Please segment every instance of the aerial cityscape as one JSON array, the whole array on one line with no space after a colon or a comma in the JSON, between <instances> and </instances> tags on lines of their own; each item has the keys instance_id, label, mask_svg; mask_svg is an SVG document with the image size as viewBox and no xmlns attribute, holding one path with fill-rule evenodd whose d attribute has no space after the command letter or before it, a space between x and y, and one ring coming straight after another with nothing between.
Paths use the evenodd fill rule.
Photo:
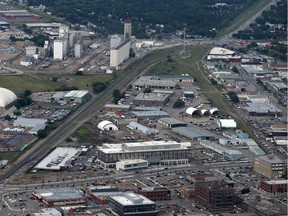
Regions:
<instances>
[{"instance_id":1,"label":"aerial cityscape","mask_svg":"<svg viewBox=\"0 0 288 216\"><path fill-rule=\"evenodd\" d=\"M98 0L0 0L0 192L1 196L0 216L235 216L287 216L287 166L288 148L287 103L287 0L228 0L223 1L209 0L158 1Z\"/></svg>"}]
</instances>

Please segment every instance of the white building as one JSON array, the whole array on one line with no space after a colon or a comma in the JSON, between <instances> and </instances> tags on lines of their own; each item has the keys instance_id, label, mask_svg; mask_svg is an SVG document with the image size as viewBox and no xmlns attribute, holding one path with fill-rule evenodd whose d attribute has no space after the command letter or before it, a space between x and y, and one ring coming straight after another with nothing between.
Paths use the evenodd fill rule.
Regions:
<instances>
[{"instance_id":1,"label":"white building","mask_svg":"<svg viewBox=\"0 0 288 216\"><path fill-rule=\"evenodd\" d=\"M130 51L131 45L131 44L130 40L124 40L121 44L116 47L111 49L110 52L110 66L113 67L117 67L127 59L129 58Z\"/></svg>"},{"instance_id":2,"label":"white building","mask_svg":"<svg viewBox=\"0 0 288 216\"><path fill-rule=\"evenodd\" d=\"M110 131L114 130L118 130L118 127L116 125L109 121L105 120L103 121L102 121L98 124L98 128L102 131L106 130Z\"/></svg>"},{"instance_id":3,"label":"white building","mask_svg":"<svg viewBox=\"0 0 288 216\"><path fill-rule=\"evenodd\" d=\"M72 101L77 103L81 103L88 97L89 93L88 91L84 90L73 90L71 91L70 91L66 94L64 96L64 100L67 101Z\"/></svg>"},{"instance_id":4,"label":"white building","mask_svg":"<svg viewBox=\"0 0 288 216\"><path fill-rule=\"evenodd\" d=\"M159 133L159 131L155 129L147 127L136 122L132 122L134 121L131 122L126 126L132 130L135 130L140 132L146 135L151 136L149 135L154 135Z\"/></svg>"},{"instance_id":5,"label":"white building","mask_svg":"<svg viewBox=\"0 0 288 216\"><path fill-rule=\"evenodd\" d=\"M128 170L139 169L148 167L148 163L149 164L147 160L139 159L135 159L131 160L125 160L117 162L116 163L116 170L119 171L124 171Z\"/></svg>"},{"instance_id":6,"label":"white building","mask_svg":"<svg viewBox=\"0 0 288 216\"><path fill-rule=\"evenodd\" d=\"M65 56L66 58L67 53L68 39L66 38L60 38L62 39L58 39L54 40L53 49L53 59L56 60L63 60Z\"/></svg>"},{"instance_id":7,"label":"white building","mask_svg":"<svg viewBox=\"0 0 288 216\"><path fill-rule=\"evenodd\" d=\"M237 126L237 124L235 120L233 119L217 119L217 124L219 128L236 128Z\"/></svg>"},{"instance_id":8,"label":"white building","mask_svg":"<svg viewBox=\"0 0 288 216\"><path fill-rule=\"evenodd\" d=\"M76 43L75 46L74 51L74 55L76 58L80 58L82 55L82 44L78 43Z\"/></svg>"},{"instance_id":9,"label":"white building","mask_svg":"<svg viewBox=\"0 0 288 216\"><path fill-rule=\"evenodd\" d=\"M132 35L132 23L130 21L126 21L124 24L124 39L130 39Z\"/></svg>"},{"instance_id":10,"label":"white building","mask_svg":"<svg viewBox=\"0 0 288 216\"><path fill-rule=\"evenodd\" d=\"M123 37L118 35L111 35L110 38L110 49L114 48L120 45L123 39Z\"/></svg>"},{"instance_id":11,"label":"white building","mask_svg":"<svg viewBox=\"0 0 288 216\"><path fill-rule=\"evenodd\" d=\"M17 96L11 91L9 89L3 88L0 87L0 108L4 108L13 102L17 99Z\"/></svg>"}]
</instances>

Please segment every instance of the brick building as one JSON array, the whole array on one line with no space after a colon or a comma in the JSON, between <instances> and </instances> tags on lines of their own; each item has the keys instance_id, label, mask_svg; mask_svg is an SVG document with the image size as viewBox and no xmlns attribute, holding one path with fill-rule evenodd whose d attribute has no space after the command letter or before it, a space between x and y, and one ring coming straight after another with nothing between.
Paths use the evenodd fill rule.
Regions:
<instances>
[{"instance_id":1,"label":"brick building","mask_svg":"<svg viewBox=\"0 0 288 216\"><path fill-rule=\"evenodd\" d=\"M288 180L278 180L262 181L261 179L260 184L260 188L263 190L267 191L269 193L275 193L273 194L280 193L287 193Z\"/></svg>"},{"instance_id":2,"label":"brick building","mask_svg":"<svg viewBox=\"0 0 288 216\"><path fill-rule=\"evenodd\" d=\"M212 181L208 182L196 182L195 185L195 201L206 208L211 212L225 212L233 210L235 201L234 200L234 192L233 188L229 187L228 186L226 182L222 181Z\"/></svg>"},{"instance_id":3,"label":"brick building","mask_svg":"<svg viewBox=\"0 0 288 216\"><path fill-rule=\"evenodd\" d=\"M164 187L147 187L145 188L138 188L137 193L142 195L146 197L151 200L155 201L162 200L170 200L171 198L171 192L168 188Z\"/></svg>"}]
</instances>

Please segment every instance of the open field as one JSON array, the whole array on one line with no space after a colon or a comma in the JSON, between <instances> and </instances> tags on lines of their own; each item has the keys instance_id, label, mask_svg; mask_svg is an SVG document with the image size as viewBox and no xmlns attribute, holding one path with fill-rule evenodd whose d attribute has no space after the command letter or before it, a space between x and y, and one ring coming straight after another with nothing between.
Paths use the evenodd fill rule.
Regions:
<instances>
[{"instance_id":1,"label":"open field","mask_svg":"<svg viewBox=\"0 0 288 216\"><path fill-rule=\"evenodd\" d=\"M1 87L7 88L16 93L22 93L25 89L29 89L33 92L50 91L54 91L56 87L57 88L61 85L58 83L47 80L39 79L30 75L22 75L12 76L8 75L6 76L0 76L0 79Z\"/></svg>"},{"instance_id":2,"label":"open field","mask_svg":"<svg viewBox=\"0 0 288 216\"><path fill-rule=\"evenodd\" d=\"M259 11L265 7L271 0L255 0L255 2L248 8L242 13L235 17L235 19L231 20L230 24L226 27L222 29L216 34L216 38L220 38L234 31L240 26L247 21L254 15Z\"/></svg>"},{"instance_id":3,"label":"open field","mask_svg":"<svg viewBox=\"0 0 288 216\"><path fill-rule=\"evenodd\" d=\"M19 152L1 152L0 155L0 160L9 160L9 164L10 162L10 160L12 160L16 158L17 158L17 156L21 153Z\"/></svg>"}]
</instances>

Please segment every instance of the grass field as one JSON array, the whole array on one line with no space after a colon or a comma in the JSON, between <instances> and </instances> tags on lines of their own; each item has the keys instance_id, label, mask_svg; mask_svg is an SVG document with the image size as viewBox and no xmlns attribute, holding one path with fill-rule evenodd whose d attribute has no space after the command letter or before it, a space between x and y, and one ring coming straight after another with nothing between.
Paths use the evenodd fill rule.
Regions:
<instances>
[{"instance_id":1,"label":"grass field","mask_svg":"<svg viewBox=\"0 0 288 216\"><path fill-rule=\"evenodd\" d=\"M220 38L234 31L241 25L251 18L254 15L268 4L272 0L255 0L253 4L249 7L242 13L235 17L235 19L231 20L231 21L228 26L222 29L216 34L216 38Z\"/></svg>"},{"instance_id":2,"label":"grass field","mask_svg":"<svg viewBox=\"0 0 288 216\"><path fill-rule=\"evenodd\" d=\"M1 152L0 155L0 160L8 160L10 161L15 159L20 153L21 152Z\"/></svg>"},{"instance_id":3,"label":"grass field","mask_svg":"<svg viewBox=\"0 0 288 216\"><path fill-rule=\"evenodd\" d=\"M28 75L19 75L17 76L0 76L0 86L6 88L7 88L16 93L21 93L26 89L30 89L32 92L51 91L60 86L60 84L47 80L39 79L36 77Z\"/></svg>"}]
</instances>

